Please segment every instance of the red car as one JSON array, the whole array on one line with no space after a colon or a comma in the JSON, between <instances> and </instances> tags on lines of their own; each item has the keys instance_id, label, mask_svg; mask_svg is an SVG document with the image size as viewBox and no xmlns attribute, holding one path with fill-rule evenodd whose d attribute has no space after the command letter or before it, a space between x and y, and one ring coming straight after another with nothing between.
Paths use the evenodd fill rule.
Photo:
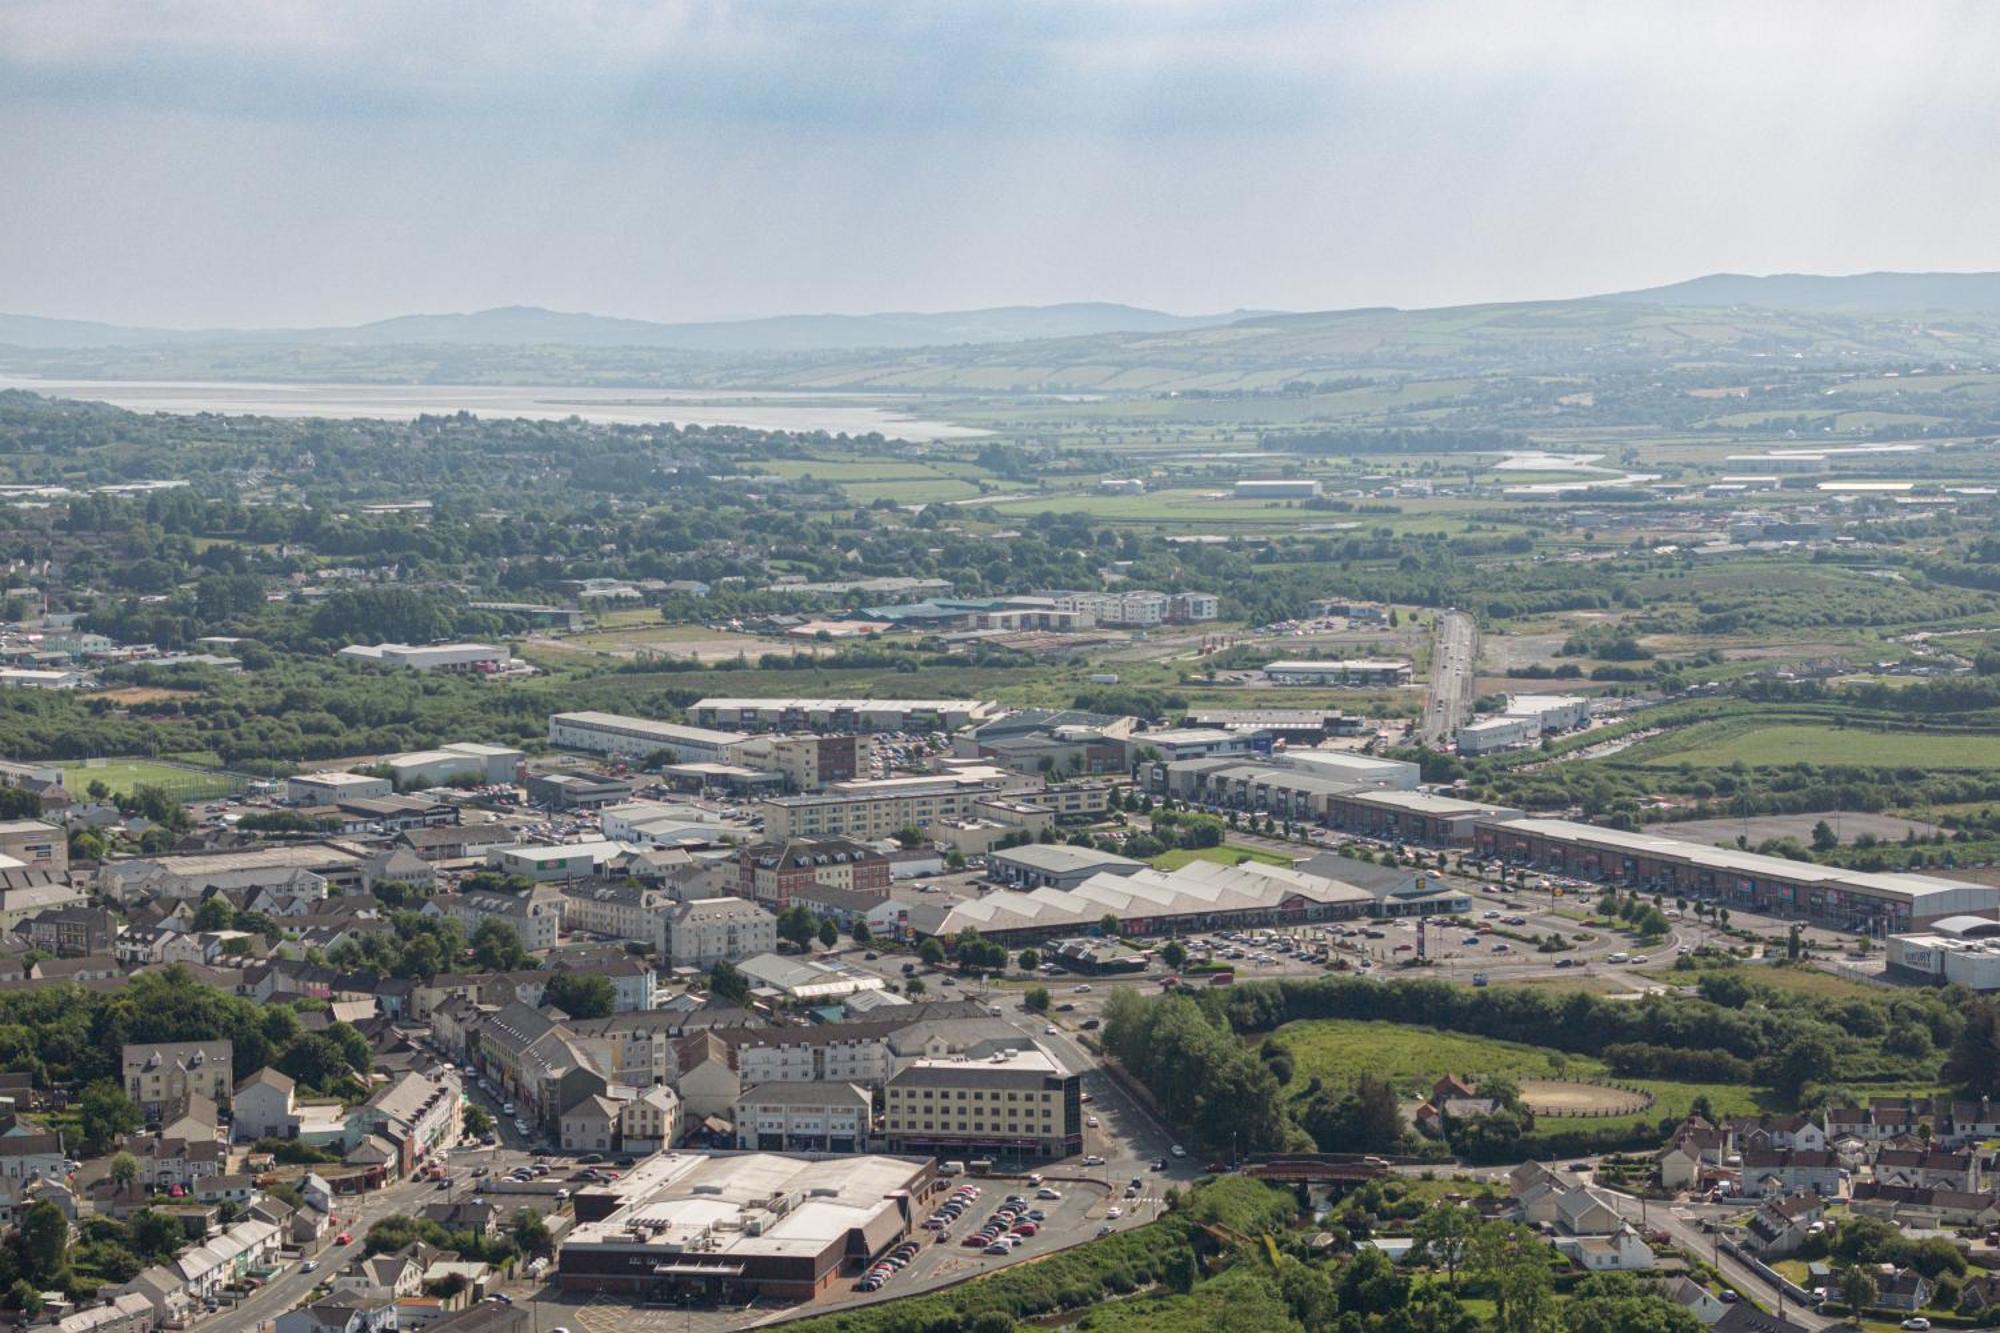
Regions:
<instances>
[{"instance_id":1,"label":"red car","mask_svg":"<svg viewBox=\"0 0 2000 1333\"><path fill-rule=\"evenodd\" d=\"M335 1244L344 1246L352 1243L353 1239L351 1233L345 1232L341 1232L336 1238Z\"/></svg>"}]
</instances>

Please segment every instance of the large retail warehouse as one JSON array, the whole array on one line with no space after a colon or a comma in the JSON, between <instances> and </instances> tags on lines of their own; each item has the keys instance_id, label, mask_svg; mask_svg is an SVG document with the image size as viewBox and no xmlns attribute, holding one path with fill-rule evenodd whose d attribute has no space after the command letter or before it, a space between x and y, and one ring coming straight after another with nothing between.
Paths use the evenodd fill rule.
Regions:
<instances>
[{"instance_id":1,"label":"large retail warehouse","mask_svg":"<svg viewBox=\"0 0 2000 1333\"><path fill-rule=\"evenodd\" d=\"M1482 822L1476 826L1475 845L1482 854L1575 877L1718 901L1724 906L1875 933L1899 932L1958 915L1992 915L2000 905L2000 888L1945 877L1906 873L1870 873L1723 848L1652 834L1623 832L1560 819L1525 818Z\"/></svg>"},{"instance_id":2,"label":"large retail warehouse","mask_svg":"<svg viewBox=\"0 0 2000 1333\"><path fill-rule=\"evenodd\" d=\"M615 1293L644 1301L671 1302L684 1297L738 1304L761 1298L780 1301L811 1300L845 1276L855 1275L911 1234L936 1171L931 1159L851 1155L817 1161L766 1153L699 1155L669 1151L644 1159L618 1180L576 1195L577 1225L561 1240L557 1278L565 1293Z\"/></svg>"}]
</instances>

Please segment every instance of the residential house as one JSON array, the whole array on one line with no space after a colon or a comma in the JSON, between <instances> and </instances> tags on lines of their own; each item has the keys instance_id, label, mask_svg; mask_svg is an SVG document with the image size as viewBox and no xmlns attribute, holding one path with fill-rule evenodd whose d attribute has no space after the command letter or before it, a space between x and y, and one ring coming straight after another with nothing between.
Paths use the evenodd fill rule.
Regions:
<instances>
[{"instance_id":1,"label":"residential house","mask_svg":"<svg viewBox=\"0 0 2000 1333\"><path fill-rule=\"evenodd\" d=\"M1885 1185L1875 1181L1860 1181L1853 1184L1850 1201L1854 1213L1886 1218L1901 1225L1931 1229L1970 1228L1988 1232L2000 1226L2000 1196L1927 1187Z\"/></svg>"},{"instance_id":2,"label":"residential house","mask_svg":"<svg viewBox=\"0 0 2000 1333\"><path fill-rule=\"evenodd\" d=\"M397 1308L394 1296L386 1292L348 1291L293 1310L278 1317L274 1333L392 1333L397 1327Z\"/></svg>"},{"instance_id":3,"label":"residential house","mask_svg":"<svg viewBox=\"0 0 2000 1333\"><path fill-rule=\"evenodd\" d=\"M1557 1200L1555 1224L1563 1231L1574 1236L1609 1235L1618 1231L1624 1224L1623 1214L1618 1210L1616 1195L1593 1186L1580 1186L1565 1193Z\"/></svg>"},{"instance_id":4,"label":"residential house","mask_svg":"<svg viewBox=\"0 0 2000 1333\"><path fill-rule=\"evenodd\" d=\"M1738 1152L1800 1149L1810 1151L1824 1151L1828 1146L1828 1135L1819 1122L1806 1115L1767 1113L1759 1116L1737 1118L1728 1122L1726 1128Z\"/></svg>"},{"instance_id":5,"label":"residential house","mask_svg":"<svg viewBox=\"0 0 2000 1333\"><path fill-rule=\"evenodd\" d=\"M134 1294L147 1302L152 1311L156 1327L185 1327L196 1304L179 1273L169 1265L161 1264L145 1269L130 1281L108 1289L100 1289L100 1294L111 1296L114 1300L127 1294Z\"/></svg>"},{"instance_id":6,"label":"residential house","mask_svg":"<svg viewBox=\"0 0 2000 1333\"><path fill-rule=\"evenodd\" d=\"M820 1152L851 1153L869 1151L873 1113L873 1098L867 1089L856 1084L836 1082L780 1082L747 1088L738 1096L732 1117L739 1149L769 1152Z\"/></svg>"},{"instance_id":7,"label":"residential house","mask_svg":"<svg viewBox=\"0 0 2000 1333\"><path fill-rule=\"evenodd\" d=\"M468 1232L482 1236L491 1236L497 1232L501 1218L500 1209L492 1202L483 1198L440 1202L424 1205L420 1216L425 1220L436 1222L454 1232Z\"/></svg>"},{"instance_id":8,"label":"residential house","mask_svg":"<svg viewBox=\"0 0 2000 1333\"><path fill-rule=\"evenodd\" d=\"M119 932L119 918L105 909L74 905L46 910L26 918L14 929L32 947L53 953L60 957L112 954Z\"/></svg>"},{"instance_id":9,"label":"residential house","mask_svg":"<svg viewBox=\"0 0 2000 1333\"><path fill-rule=\"evenodd\" d=\"M1666 1280L1662 1289L1668 1299L1691 1314L1704 1325L1714 1325L1730 1307L1717 1293L1702 1283L1684 1275L1677 1275Z\"/></svg>"},{"instance_id":10,"label":"residential house","mask_svg":"<svg viewBox=\"0 0 2000 1333\"><path fill-rule=\"evenodd\" d=\"M148 1135L128 1147L137 1160L142 1180L159 1190L191 1189L201 1178L221 1175L227 1159L226 1148L212 1137L204 1141ZM0 1138L0 1151L4 1151L6 1141Z\"/></svg>"},{"instance_id":11,"label":"residential house","mask_svg":"<svg viewBox=\"0 0 2000 1333\"><path fill-rule=\"evenodd\" d=\"M1929 1304L1933 1290L1931 1282L1914 1268L1896 1269L1889 1265L1882 1265L1877 1281L1879 1307L1905 1312L1914 1312Z\"/></svg>"},{"instance_id":12,"label":"residential house","mask_svg":"<svg viewBox=\"0 0 2000 1333\"><path fill-rule=\"evenodd\" d=\"M562 894L553 884L538 884L521 893L483 891L439 894L426 901L422 909L425 915L440 915L458 921L469 939L484 922L497 921L513 929L523 947L532 952L546 951L557 943L562 915Z\"/></svg>"},{"instance_id":13,"label":"residential house","mask_svg":"<svg viewBox=\"0 0 2000 1333\"><path fill-rule=\"evenodd\" d=\"M603 1095L590 1095L560 1113L559 1124L561 1145L566 1152L609 1152L619 1148L618 1134L621 1121L621 1103Z\"/></svg>"},{"instance_id":14,"label":"residential house","mask_svg":"<svg viewBox=\"0 0 2000 1333\"><path fill-rule=\"evenodd\" d=\"M1830 1151L1774 1150L1742 1153L1742 1172L1743 1192L1750 1197L1782 1196L1807 1191L1836 1198L1842 1190L1839 1160Z\"/></svg>"},{"instance_id":15,"label":"residential house","mask_svg":"<svg viewBox=\"0 0 2000 1333\"><path fill-rule=\"evenodd\" d=\"M675 1089L682 1101L685 1115L699 1117L726 1117L731 1115L744 1083L730 1060L730 1049L717 1032L711 1030L695 1033L675 1043Z\"/></svg>"},{"instance_id":16,"label":"residential house","mask_svg":"<svg viewBox=\"0 0 2000 1333\"><path fill-rule=\"evenodd\" d=\"M1978 1152L1968 1149L1955 1152L1937 1149L1884 1147L1874 1157L1874 1178L1880 1184L1939 1188L1970 1193L1978 1192L1980 1188Z\"/></svg>"},{"instance_id":17,"label":"residential house","mask_svg":"<svg viewBox=\"0 0 2000 1333\"><path fill-rule=\"evenodd\" d=\"M64 1165L66 1158L61 1134L57 1132L37 1133L15 1133L0 1134L0 1178L10 1182L19 1182L38 1178L58 1180L65 1176Z\"/></svg>"},{"instance_id":18,"label":"residential house","mask_svg":"<svg viewBox=\"0 0 2000 1333\"><path fill-rule=\"evenodd\" d=\"M1747 1248L1767 1262L1789 1257L1803 1244L1813 1225L1822 1221L1826 1211L1826 1201L1819 1195L1807 1192L1763 1199L1746 1228L1745 1241Z\"/></svg>"},{"instance_id":19,"label":"residential house","mask_svg":"<svg viewBox=\"0 0 2000 1333\"><path fill-rule=\"evenodd\" d=\"M1609 1235L1589 1235L1558 1237L1553 1242L1556 1250L1590 1272L1630 1272L1651 1270L1657 1263L1655 1252L1629 1223L1623 1223Z\"/></svg>"},{"instance_id":20,"label":"residential house","mask_svg":"<svg viewBox=\"0 0 2000 1333\"><path fill-rule=\"evenodd\" d=\"M104 1303L75 1311L59 1319L54 1326L56 1333L150 1333L156 1318L154 1307L145 1296L135 1291L128 1291Z\"/></svg>"},{"instance_id":21,"label":"residential house","mask_svg":"<svg viewBox=\"0 0 2000 1333\"><path fill-rule=\"evenodd\" d=\"M163 1105L184 1101L190 1094L206 1096L220 1105L228 1105L233 1092L233 1044L226 1039L208 1041L126 1044L122 1051L122 1080L127 1094L149 1118L157 1118Z\"/></svg>"},{"instance_id":22,"label":"residential house","mask_svg":"<svg viewBox=\"0 0 2000 1333\"><path fill-rule=\"evenodd\" d=\"M671 1087L654 1084L620 1105L619 1139L627 1152L650 1152L673 1147L680 1140L681 1098Z\"/></svg>"},{"instance_id":23,"label":"residential house","mask_svg":"<svg viewBox=\"0 0 2000 1333\"><path fill-rule=\"evenodd\" d=\"M267 1066L244 1080L234 1091L233 1135L238 1142L248 1142L264 1138L290 1139L298 1134L294 1079Z\"/></svg>"},{"instance_id":24,"label":"residential house","mask_svg":"<svg viewBox=\"0 0 2000 1333\"><path fill-rule=\"evenodd\" d=\"M461 1084L456 1072L440 1072L435 1077L409 1070L391 1080L351 1113L348 1119L347 1146L351 1152L368 1137L378 1135L398 1146L396 1169L406 1174L424 1160L441 1154L458 1139L460 1127Z\"/></svg>"}]
</instances>

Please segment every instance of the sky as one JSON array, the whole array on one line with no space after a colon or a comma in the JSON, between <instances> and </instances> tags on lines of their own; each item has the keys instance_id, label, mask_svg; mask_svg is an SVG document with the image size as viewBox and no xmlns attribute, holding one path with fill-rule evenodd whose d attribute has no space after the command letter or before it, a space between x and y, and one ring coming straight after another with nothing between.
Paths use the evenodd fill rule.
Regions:
<instances>
[{"instance_id":1,"label":"sky","mask_svg":"<svg viewBox=\"0 0 2000 1333\"><path fill-rule=\"evenodd\" d=\"M0 7L0 311L177 327L311 325L519 304L668 321L1108 300L1184 312L1441 305L1630 289L1715 272L2000 269L2000 78L2000 6L1984 3L1437 0L1433 3L1104 0L648 0L9 0Z\"/></svg>"}]
</instances>

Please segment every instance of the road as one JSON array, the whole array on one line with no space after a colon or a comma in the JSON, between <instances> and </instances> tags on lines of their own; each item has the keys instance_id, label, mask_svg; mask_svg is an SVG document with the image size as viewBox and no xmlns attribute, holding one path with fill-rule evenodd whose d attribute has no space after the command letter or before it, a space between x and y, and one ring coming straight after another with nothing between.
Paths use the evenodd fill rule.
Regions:
<instances>
[{"instance_id":1,"label":"road","mask_svg":"<svg viewBox=\"0 0 2000 1333\"><path fill-rule=\"evenodd\" d=\"M1618 1211L1636 1224L1666 1232L1688 1256L1704 1258L1718 1270L1726 1281L1741 1293L1757 1295L1768 1310L1779 1309L1780 1294L1751 1268L1718 1247L1714 1233L1705 1234L1673 1205L1656 1202L1652 1203L1606 1188ZM1784 1318L1813 1331L1835 1327L1841 1321L1831 1320L1789 1300L1782 1305Z\"/></svg>"},{"instance_id":2,"label":"road","mask_svg":"<svg viewBox=\"0 0 2000 1333\"><path fill-rule=\"evenodd\" d=\"M1420 732L1421 741L1432 748L1442 748L1453 739L1470 714L1477 647L1476 626L1468 614L1448 610L1437 615L1434 628L1430 688Z\"/></svg>"},{"instance_id":3,"label":"road","mask_svg":"<svg viewBox=\"0 0 2000 1333\"><path fill-rule=\"evenodd\" d=\"M413 1213L436 1188L428 1182L405 1181L368 1193L341 1197L334 1202L336 1221L328 1226L328 1243L309 1257L316 1271L305 1273L303 1261L289 1261L285 1270L254 1293L197 1321L194 1327L236 1331L261 1328L306 1300L314 1289L363 1253L366 1231L371 1223L392 1213ZM350 1245L332 1245L332 1237L345 1232L354 1236Z\"/></svg>"}]
</instances>

